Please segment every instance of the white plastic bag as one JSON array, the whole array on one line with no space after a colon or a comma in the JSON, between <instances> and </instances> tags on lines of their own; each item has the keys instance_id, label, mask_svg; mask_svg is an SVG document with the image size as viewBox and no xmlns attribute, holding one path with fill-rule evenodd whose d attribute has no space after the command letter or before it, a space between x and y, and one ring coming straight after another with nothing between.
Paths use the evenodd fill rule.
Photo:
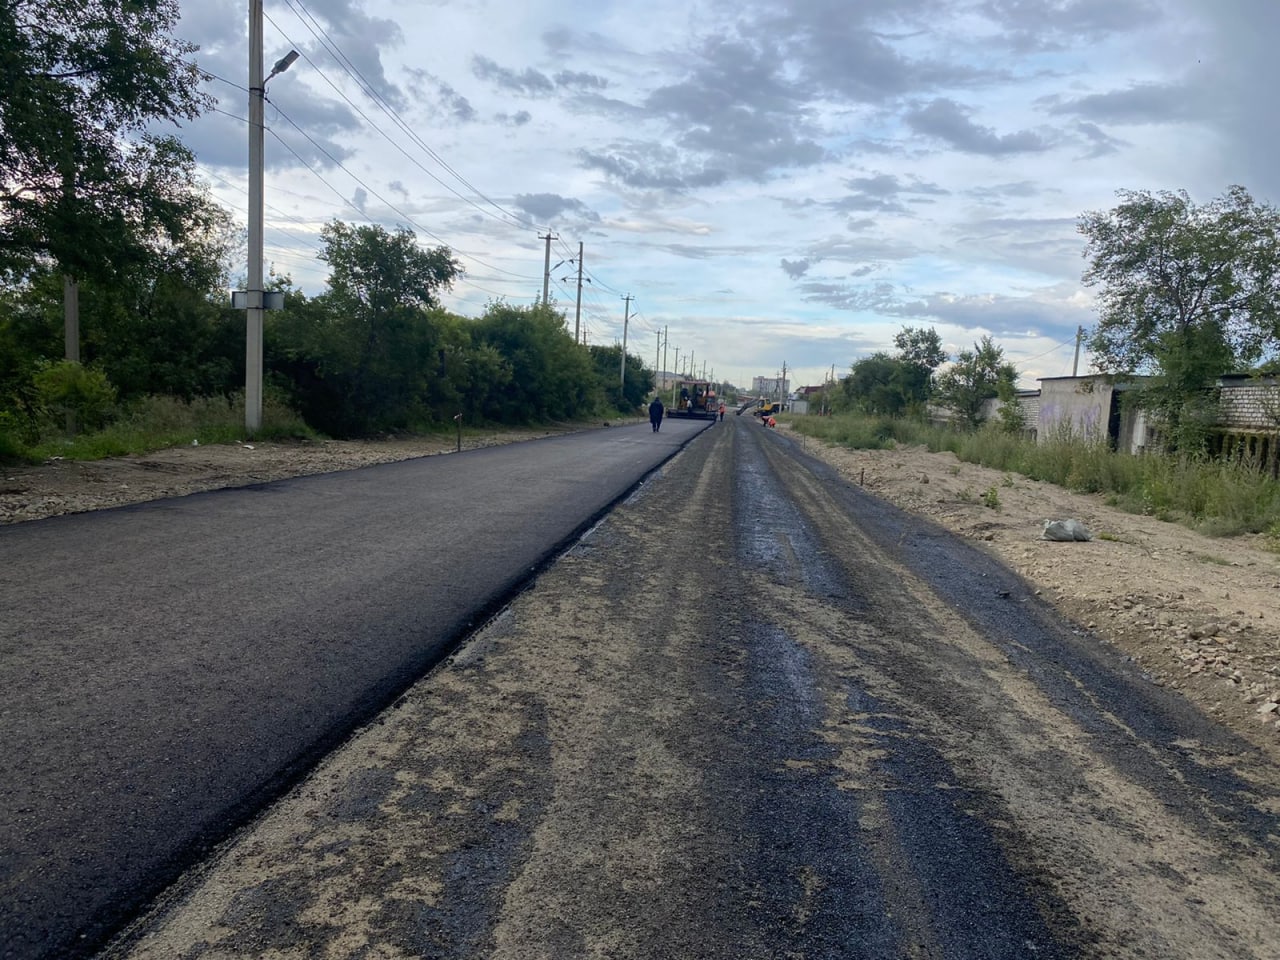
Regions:
<instances>
[{"instance_id":1,"label":"white plastic bag","mask_svg":"<svg viewBox=\"0 0 1280 960\"><path fill-rule=\"evenodd\" d=\"M1047 520L1040 539L1063 542L1078 541L1090 541L1092 537L1088 529L1080 521L1073 519L1066 520Z\"/></svg>"}]
</instances>

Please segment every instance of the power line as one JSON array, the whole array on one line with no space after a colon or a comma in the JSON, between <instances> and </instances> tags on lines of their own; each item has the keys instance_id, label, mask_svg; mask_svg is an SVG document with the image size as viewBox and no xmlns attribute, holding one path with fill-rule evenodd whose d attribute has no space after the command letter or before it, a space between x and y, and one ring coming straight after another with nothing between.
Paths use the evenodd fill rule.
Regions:
<instances>
[{"instance_id":1,"label":"power line","mask_svg":"<svg viewBox=\"0 0 1280 960\"><path fill-rule=\"evenodd\" d=\"M461 183L495 209L521 226L537 229L536 225L503 207L481 191L454 168L419 136L392 105L372 85L332 39L300 0L284 0L292 12L345 73L354 80L364 93L403 132L430 157ZM305 59L362 118L424 172L443 187L487 216L494 216L491 212L454 189L422 165L364 114L310 58ZM287 33L268 16L268 20L293 44ZM505 223L505 219L494 217Z\"/></svg>"},{"instance_id":2,"label":"power line","mask_svg":"<svg viewBox=\"0 0 1280 960\"><path fill-rule=\"evenodd\" d=\"M279 115L304 137L311 145L368 192L414 227L441 244L455 249L442 238L419 223L398 207L393 204L351 171L304 130L273 102L268 100ZM497 272L522 280L534 280L539 278L515 273L489 263L477 257L457 250L458 254ZM317 173L272 129L271 134L280 142L314 174L341 196L340 192ZM357 211L367 220L373 221L366 212L343 196L343 202Z\"/></svg>"}]
</instances>

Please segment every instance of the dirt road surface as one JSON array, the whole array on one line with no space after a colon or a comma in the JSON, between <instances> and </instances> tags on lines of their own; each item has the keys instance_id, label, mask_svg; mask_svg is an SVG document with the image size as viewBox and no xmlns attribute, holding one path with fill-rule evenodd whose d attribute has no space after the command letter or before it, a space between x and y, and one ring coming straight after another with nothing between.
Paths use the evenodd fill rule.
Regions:
<instances>
[{"instance_id":1,"label":"dirt road surface","mask_svg":"<svg viewBox=\"0 0 1280 960\"><path fill-rule=\"evenodd\" d=\"M1011 518L1020 485L999 488L1008 513L945 494L950 482L974 482L944 460L902 486L956 511L960 539L883 503L824 463L804 457L799 439L734 420L704 433L452 657L169 895L104 955L114 958L347 957L635 958L922 957L1266 958L1280 957L1280 791L1270 719L1238 729L1198 708L1188 682L1248 657L1249 676L1271 677L1266 619L1231 613L1243 580L1274 578L1273 558L1253 547L1222 589L1208 576L1175 585L1137 562L1162 559L1154 522L1136 517L1110 540L1051 545ZM841 463L879 493L895 484L893 461ZM1070 564L1083 555L1103 570L1109 591L1089 597ZM1063 619L1049 600L1103 623L1134 623L1108 637ZM1223 720L1246 692L1230 677L1214 677ZM1004 548L1020 570L1060 572L1057 585L1018 578L995 558ZM1163 631L1142 664L1119 643ZM1176 569L1217 571L1219 563L1177 556ZM1212 611L1221 623L1182 627ZM1115 604L1114 621L1090 604Z\"/></svg>"}]
</instances>

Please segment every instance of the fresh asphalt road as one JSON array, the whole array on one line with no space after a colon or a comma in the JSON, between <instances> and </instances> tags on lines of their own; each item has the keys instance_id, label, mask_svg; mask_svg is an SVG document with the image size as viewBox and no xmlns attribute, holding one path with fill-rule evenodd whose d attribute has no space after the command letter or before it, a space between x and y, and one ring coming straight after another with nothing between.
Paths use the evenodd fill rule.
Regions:
<instances>
[{"instance_id":1,"label":"fresh asphalt road","mask_svg":"<svg viewBox=\"0 0 1280 960\"><path fill-rule=\"evenodd\" d=\"M657 435L644 424L300 478L0 528L0 903L0 957L24 959L83 955L210 846L283 789L359 724L386 706L557 551L708 424L668 420Z\"/></svg>"}]
</instances>

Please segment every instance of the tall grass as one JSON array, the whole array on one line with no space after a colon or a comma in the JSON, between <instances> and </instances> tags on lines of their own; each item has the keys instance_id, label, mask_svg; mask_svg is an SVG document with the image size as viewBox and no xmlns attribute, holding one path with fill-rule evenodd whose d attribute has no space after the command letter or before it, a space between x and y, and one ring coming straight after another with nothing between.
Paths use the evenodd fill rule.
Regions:
<instances>
[{"instance_id":1,"label":"tall grass","mask_svg":"<svg viewBox=\"0 0 1280 960\"><path fill-rule=\"evenodd\" d=\"M198 398L189 402L171 396L151 396L130 404L112 421L101 429L68 437L48 428L34 443L26 444L10 441L10 456L36 462L56 456L71 460L92 460L112 456L143 453L178 445L226 443L247 439L243 394L232 398ZM263 425L256 439L275 439L313 437L316 433L279 398L268 391L263 404Z\"/></svg>"},{"instance_id":2,"label":"tall grass","mask_svg":"<svg viewBox=\"0 0 1280 960\"><path fill-rule=\"evenodd\" d=\"M886 449L898 444L922 445L935 452L950 451L963 461L1048 482L1076 492L1102 494L1110 504L1124 510L1182 524L1214 536L1267 532L1280 535L1280 485L1255 464L1152 454L1114 453L1105 442L1091 441L1072 432L1068 425L1037 441L993 427L968 432L912 421L845 413L834 417L795 417L790 421L796 431L854 449Z\"/></svg>"}]
</instances>

